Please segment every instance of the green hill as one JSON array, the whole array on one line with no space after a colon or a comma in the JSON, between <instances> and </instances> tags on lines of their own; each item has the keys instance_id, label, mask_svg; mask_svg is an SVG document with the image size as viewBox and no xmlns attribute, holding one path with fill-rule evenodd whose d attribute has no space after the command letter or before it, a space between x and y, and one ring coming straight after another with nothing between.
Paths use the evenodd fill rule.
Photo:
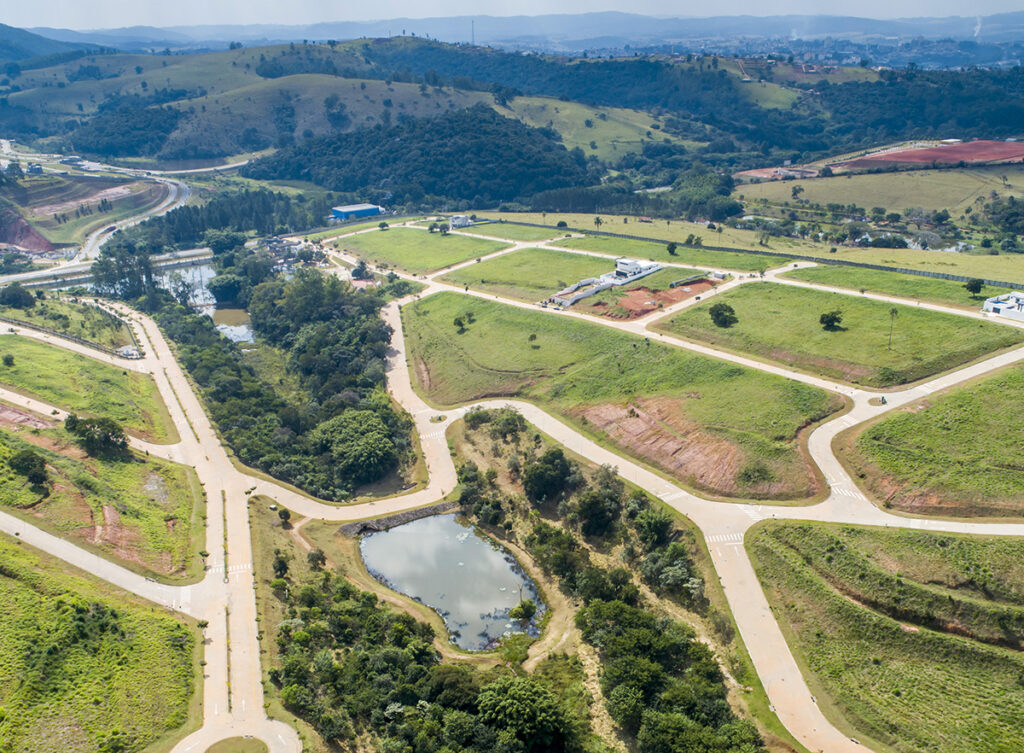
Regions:
<instances>
[{"instance_id":1,"label":"green hill","mask_svg":"<svg viewBox=\"0 0 1024 753\"><path fill-rule=\"evenodd\" d=\"M84 45L72 44L49 39L18 28L0 24L0 60L15 61L61 53L83 48Z\"/></svg>"}]
</instances>

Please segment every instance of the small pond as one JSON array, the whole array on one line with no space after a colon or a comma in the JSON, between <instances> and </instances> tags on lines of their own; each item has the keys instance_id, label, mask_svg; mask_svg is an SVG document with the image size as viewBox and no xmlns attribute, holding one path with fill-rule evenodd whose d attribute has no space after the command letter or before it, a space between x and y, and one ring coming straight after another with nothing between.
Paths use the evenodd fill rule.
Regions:
<instances>
[{"instance_id":1,"label":"small pond","mask_svg":"<svg viewBox=\"0 0 1024 753\"><path fill-rule=\"evenodd\" d=\"M526 632L535 637L538 633L537 623L545 609L534 583L523 571L512 555L470 525L462 522L450 513L423 518L380 532L364 536L361 541L361 552L368 571L385 585L431 607L441 615L455 645L465 650L482 650L494 647L502 636L509 633ZM519 621L509 618L507 613L523 599L532 599L538 606L538 613L525 628Z\"/></svg>"},{"instance_id":2,"label":"small pond","mask_svg":"<svg viewBox=\"0 0 1024 753\"><path fill-rule=\"evenodd\" d=\"M230 340L237 343L251 343L255 342L250 318L245 309L225 308L217 308L212 311L212 317L217 330Z\"/></svg>"}]
</instances>

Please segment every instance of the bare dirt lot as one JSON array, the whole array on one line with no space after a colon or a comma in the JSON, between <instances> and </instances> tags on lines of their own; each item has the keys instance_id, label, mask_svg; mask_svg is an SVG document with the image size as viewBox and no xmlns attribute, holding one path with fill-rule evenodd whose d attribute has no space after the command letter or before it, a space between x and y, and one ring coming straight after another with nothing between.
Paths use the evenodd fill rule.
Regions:
<instances>
[{"instance_id":1,"label":"bare dirt lot","mask_svg":"<svg viewBox=\"0 0 1024 753\"><path fill-rule=\"evenodd\" d=\"M593 312L605 317L617 319L638 319L661 308L701 294L713 288L714 284L707 280L700 280L683 286L653 291L646 287L636 288L628 291L611 305L606 301L597 301L589 307Z\"/></svg>"},{"instance_id":2,"label":"bare dirt lot","mask_svg":"<svg viewBox=\"0 0 1024 753\"><path fill-rule=\"evenodd\" d=\"M859 169L877 167L887 164L899 164L903 163L924 164L938 163L943 164L958 164L962 162L970 164L998 162L1018 162L1024 160L1024 142L1012 142L979 140L957 144L941 145L933 147L897 150L869 155L845 162L836 163L836 166L848 169Z\"/></svg>"}]
</instances>

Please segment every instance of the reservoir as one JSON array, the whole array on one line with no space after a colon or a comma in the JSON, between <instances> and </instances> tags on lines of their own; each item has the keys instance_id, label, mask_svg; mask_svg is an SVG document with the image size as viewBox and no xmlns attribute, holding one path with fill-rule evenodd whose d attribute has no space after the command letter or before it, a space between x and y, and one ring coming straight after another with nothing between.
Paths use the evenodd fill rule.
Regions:
<instances>
[{"instance_id":1,"label":"reservoir","mask_svg":"<svg viewBox=\"0 0 1024 753\"><path fill-rule=\"evenodd\" d=\"M465 650L482 650L494 647L502 636L509 633L525 632L538 635L537 623L545 609L535 585L509 553L470 525L457 520L454 514L427 517L362 537L360 548L367 570L380 582L432 608L441 615L455 645ZM522 599L532 599L538 606L537 615L525 626L507 615Z\"/></svg>"}]
</instances>

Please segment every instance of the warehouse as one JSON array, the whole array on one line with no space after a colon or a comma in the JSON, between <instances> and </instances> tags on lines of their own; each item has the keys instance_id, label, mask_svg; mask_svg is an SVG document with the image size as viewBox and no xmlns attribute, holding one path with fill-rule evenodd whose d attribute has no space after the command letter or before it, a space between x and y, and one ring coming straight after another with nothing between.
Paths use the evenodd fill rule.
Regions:
<instances>
[{"instance_id":1,"label":"warehouse","mask_svg":"<svg viewBox=\"0 0 1024 753\"><path fill-rule=\"evenodd\" d=\"M332 207L332 215L333 219L340 222L344 222L365 217L372 217L380 215L384 213L384 208L380 206L366 203Z\"/></svg>"}]
</instances>

